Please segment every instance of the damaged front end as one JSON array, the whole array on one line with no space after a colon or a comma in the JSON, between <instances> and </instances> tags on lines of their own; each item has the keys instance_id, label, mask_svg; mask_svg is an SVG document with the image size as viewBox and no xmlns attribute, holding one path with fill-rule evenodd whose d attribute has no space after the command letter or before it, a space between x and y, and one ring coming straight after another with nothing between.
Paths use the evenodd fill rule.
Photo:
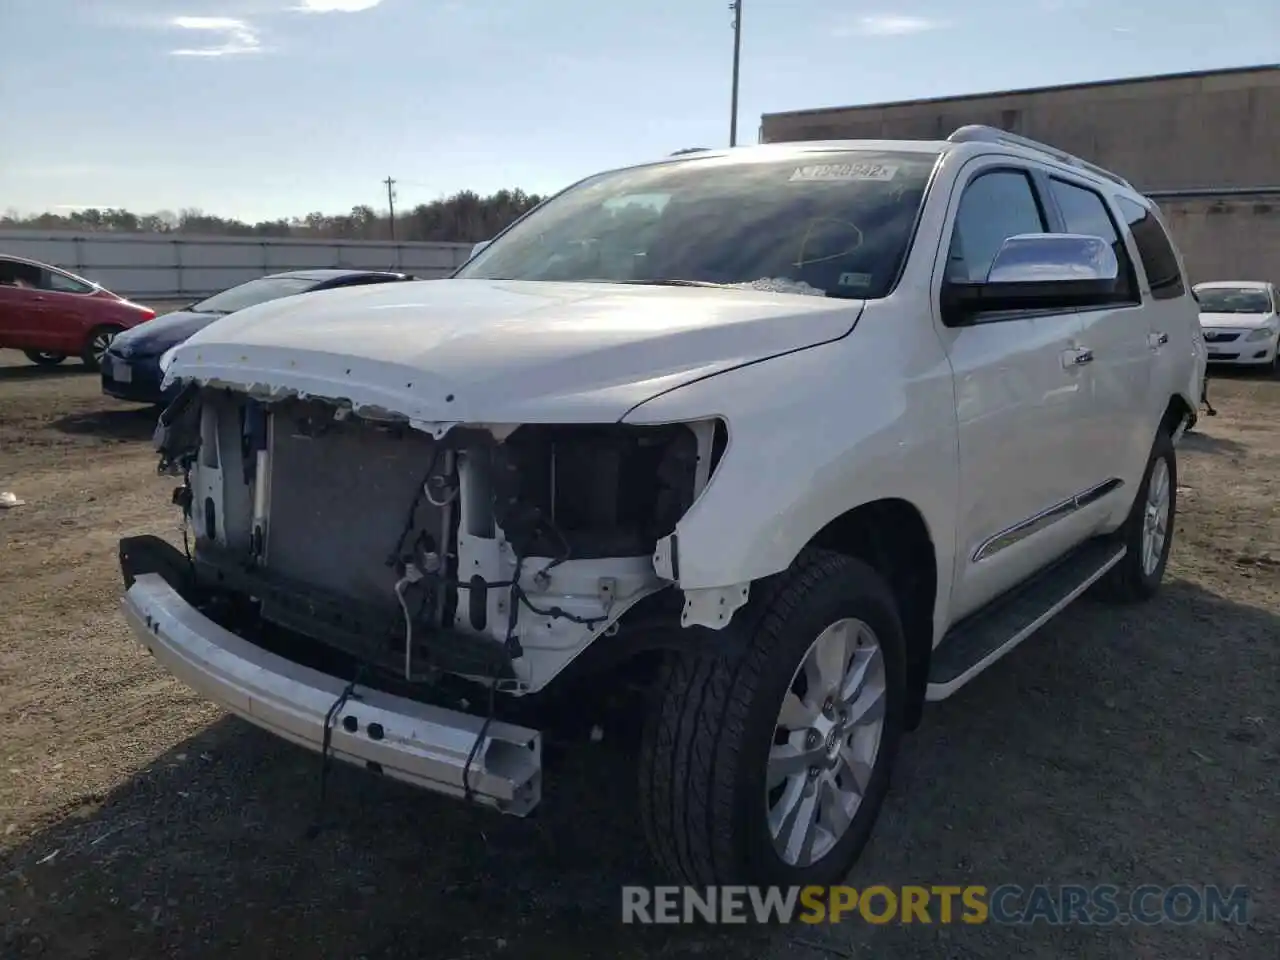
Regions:
<instances>
[{"instance_id":1,"label":"damaged front end","mask_svg":"<svg viewBox=\"0 0 1280 960\"><path fill-rule=\"evenodd\" d=\"M519 814L536 803L536 774L520 764L538 751L537 732L493 721L492 691L518 696L541 691L595 640L617 644L622 616L672 583L655 569L655 552L706 485L727 438L720 421L641 427L619 425L459 425L430 432L404 420L356 415L342 403L290 395L261 400L240 392L189 383L159 421L155 437L161 472L183 478L173 497L182 514L184 553L151 536L121 541L126 613L140 638L176 675L251 721L317 749L333 737L333 752L439 791L470 796ZM490 690L490 716L478 718L462 698L462 710L443 710L441 693L458 684ZM404 698L373 690L338 718L325 709L352 675L374 688L406 691ZM395 700L374 710L371 700ZM420 711L442 710L432 721Z\"/></svg>"},{"instance_id":2,"label":"damaged front end","mask_svg":"<svg viewBox=\"0 0 1280 960\"><path fill-rule=\"evenodd\" d=\"M176 497L192 537L190 575L197 588L251 599L263 620L337 649L375 670L417 683L447 674L488 682L514 694L539 691L594 638L609 631L629 608L670 583L657 575L653 555L657 542L670 533L706 483L726 438L718 421L650 427L603 425L457 426L437 437L403 422L367 420L330 401L284 398L265 403L235 392L190 386L166 412L156 431L162 470L185 477Z\"/></svg>"}]
</instances>

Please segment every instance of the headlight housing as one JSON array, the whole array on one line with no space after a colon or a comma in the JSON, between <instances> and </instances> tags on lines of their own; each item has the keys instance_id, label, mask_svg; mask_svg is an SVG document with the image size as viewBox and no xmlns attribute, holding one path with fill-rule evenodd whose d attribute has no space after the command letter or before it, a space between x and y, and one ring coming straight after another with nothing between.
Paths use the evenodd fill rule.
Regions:
<instances>
[{"instance_id":1,"label":"headlight housing","mask_svg":"<svg viewBox=\"0 0 1280 960\"><path fill-rule=\"evenodd\" d=\"M1277 332L1276 328L1268 327L1261 327L1252 331L1245 337L1246 341L1257 341L1269 339L1275 336Z\"/></svg>"}]
</instances>

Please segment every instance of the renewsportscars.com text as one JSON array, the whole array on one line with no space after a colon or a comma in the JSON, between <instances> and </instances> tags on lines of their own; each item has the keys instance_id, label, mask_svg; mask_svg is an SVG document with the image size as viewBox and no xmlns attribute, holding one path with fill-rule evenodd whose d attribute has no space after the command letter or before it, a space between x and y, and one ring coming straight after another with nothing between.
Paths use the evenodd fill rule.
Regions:
<instances>
[{"instance_id":1,"label":"renewsportscars.com text","mask_svg":"<svg viewBox=\"0 0 1280 960\"><path fill-rule=\"evenodd\" d=\"M991 887L976 885L943 885L799 887L622 887L622 919L624 923L810 923L864 922L873 924L1128 925L1219 923L1247 923L1249 898L1247 888L1181 884L1172 886L1142 885L1126 890L1114 885L1017 886L1008 884Z\"/></svg>"}]
</instances>

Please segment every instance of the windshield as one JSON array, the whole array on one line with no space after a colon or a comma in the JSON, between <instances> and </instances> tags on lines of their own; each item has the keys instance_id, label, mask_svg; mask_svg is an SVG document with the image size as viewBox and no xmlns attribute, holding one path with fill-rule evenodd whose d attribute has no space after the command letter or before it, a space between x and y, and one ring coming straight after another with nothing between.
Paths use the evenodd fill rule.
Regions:
<instances>
[{"instance_id":1,"label":"windshield","mask_svg":"<svg viewBox=\"0 0 1280 960\"><path fill-rule=\"evenodd\" d=\"M1269 294L1265 290L1254 288L1236 288L1216 287L1196 290L1200 311L1206 313L1255 314L1265 314L1271 311L1272 306Z\"/></svg>"},{"instance_id":2,"label":"windshield","mask_svg":"<svg viewBox=\"0 0 1280 960\"><path fill-rule=\"evenodd\" d=\"M316 285L315 279L280 277L263 277L231 288L193 305L188 309L194 312L209 313L230 313L257 304L306 291Z\"/></svg>"},{"instance_id":3,"label":"windshield","mask_svg":"<svg viewBox=\"0 0 1280 960\"><path fill-rule=\"evenodd\" d=\"M460 279L489 279L717 284L839 297L880 298L893 288L937 154L908 152L833 151L808 153L788 159L694 158L598 175L552 199L505 233L456 274Z\"/></svg>"}]
</instances>

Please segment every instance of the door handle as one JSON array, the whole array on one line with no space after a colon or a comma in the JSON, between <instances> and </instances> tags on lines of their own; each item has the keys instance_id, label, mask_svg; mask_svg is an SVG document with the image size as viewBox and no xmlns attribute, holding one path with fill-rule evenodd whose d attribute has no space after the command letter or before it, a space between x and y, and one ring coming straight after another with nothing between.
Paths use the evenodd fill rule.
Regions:
<instances>
[{"instance_id":1,"label":"door handle","mask_svg":"<svg viewBox=\"0 0 1280 960\"><path fill-rule=\"evenodd\" d=\"M1085 348L1073 348L1066 351L1061 355L1063 366L1068 369L1084 365L1092 362L1094 358L1092 350Z\"/></svg>"},{"instance_id":2,"label":"door handle","mask_svg":"<svg viewBox=\"0 0 1280 960\"><path fill-rule=\"evenodd\" d=\"M1168 343L1169 339L1168 334L1164 332L1154 332L1149 335L1149 343L1153 350L1157 350Z\"/></svg>"}]
</instances>

